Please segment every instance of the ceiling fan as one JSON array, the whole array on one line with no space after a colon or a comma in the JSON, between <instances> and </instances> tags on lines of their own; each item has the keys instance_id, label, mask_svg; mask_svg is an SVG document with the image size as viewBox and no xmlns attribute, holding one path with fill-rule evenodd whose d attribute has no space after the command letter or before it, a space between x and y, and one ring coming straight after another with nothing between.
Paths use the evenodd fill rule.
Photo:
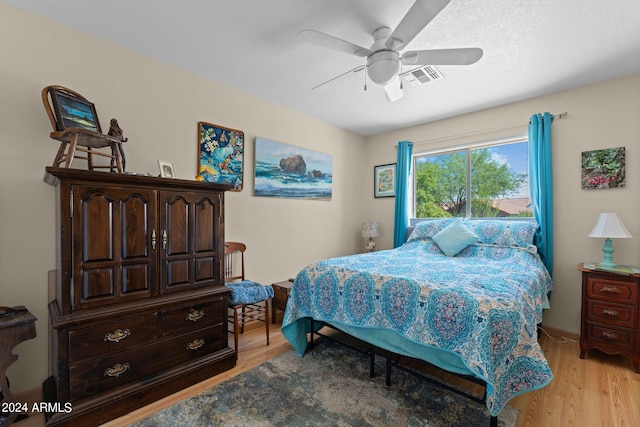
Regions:
<instances>
[{"instance_id":1,"label":"ceiling fan","mask_svg":"<svg viewBox=\"0 0 640 427\"><path fill-rule=\"evenodd\" d=\"M416 0L394 31L387 27L378 28L372 33L374 41L369 49L315 30L303 30L298 35L299 39L309 43L360 57L366 57L366 65L359 66L313 88L315 90L348 74L365 70L371 81L379 85L383 85L390 101L394 101L402 97L402 80L399 76L401 65L413 66L434 65L469 65L478 61L484 55L481 48L465 48L407 51L400 53L415 37L428 24L449 4L450 0ZM400 81L398 86L396 80Z\"/></svg>"}]
</instances>

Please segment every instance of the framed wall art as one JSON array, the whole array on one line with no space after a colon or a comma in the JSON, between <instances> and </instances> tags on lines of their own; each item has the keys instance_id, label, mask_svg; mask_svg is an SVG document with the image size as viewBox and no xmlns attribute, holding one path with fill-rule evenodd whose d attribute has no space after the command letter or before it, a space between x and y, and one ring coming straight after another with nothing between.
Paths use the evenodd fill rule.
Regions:
<instances>
[{"instance_id":1,"label":"framed wall art","mask_svg":"<svg viewBox=\"0 0 640 427\"><path fill-rule=\"evenodd\" d=\"M385 197L394 197L396 193L395 187L396 177L396 163L392 164L380 165L374 167L374 195L376 198Z\"/></svg>"},{"instance_id":2,"label":"framed wall art","mask_svg":"<svg viewBox=\"0 0 640 427\"><path fill-rule=\"evenodd\" d=\"M100 126L94 104L84 99L75 96L70 92L55 88L50 88L49 91L54 111L56 118L57 130L61 131L68 128L78 128L85 129L101 133Z\"/></svg>"},{"instance_id":3,"label":"framed wall art","mask_svg":"<svg viewBox=\"0 0 640 427\"><path fill-rule=\"evenodd\" d=\"M612 148L589 151L582 152L581 167L581 185L582 189L599 189L608 188L625 187L625 173L626 169L625 154L625 147Z\"/></svg>"},{"instance_id":4,"label":"framed wall art","mask_svg":"<svg viewBox=\"0 0 640 427\"><path fill-rule=\"evenodd\" d=\"M264 138L256 137L255 161L254 195L259 196L304 199L330 200L332 196L332 156L327 154L291 145L273 141Z\"/></svg>"},{"instance_id":5,"label":"framed wall art","mask_svg":"<svg viewBox=\"0 0 640 427\"><path fill-rule=\"evenodd\" d=\"M244 132L204 122L198 122L198 174L196 179L202 181L223 184L231 184L234 188L230 191L241 191L243 187L244 139Z\"/></svg>"}]
</instances>

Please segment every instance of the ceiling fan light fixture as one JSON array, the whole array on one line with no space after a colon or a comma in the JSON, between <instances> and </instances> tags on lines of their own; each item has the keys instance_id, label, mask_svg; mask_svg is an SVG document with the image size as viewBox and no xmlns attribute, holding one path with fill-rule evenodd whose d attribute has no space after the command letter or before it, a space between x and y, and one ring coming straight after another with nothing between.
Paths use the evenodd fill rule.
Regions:
<instances>
[{"instance_id":1,"label":"ceiling fan light fixture","mask_svg":"<svg viewBox=\"0 0 640 427\"><path fill-rule=\"evenodd\" d=\"M375 53L369 56L367 62L367 73L370 79L376 84L383 85L392 80L398 73L400 65L399 54L396 52L388 50L384 50Z\"/></svg>"}]
</instances>

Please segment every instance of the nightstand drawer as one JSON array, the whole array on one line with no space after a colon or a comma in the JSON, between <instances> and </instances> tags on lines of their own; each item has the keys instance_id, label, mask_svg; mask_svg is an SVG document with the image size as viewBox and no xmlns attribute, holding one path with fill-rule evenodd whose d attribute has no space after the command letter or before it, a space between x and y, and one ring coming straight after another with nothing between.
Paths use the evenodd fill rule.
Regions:
<instances>
[{"instance_id":1,"label":"nightstand drawer","mask_svg":"<svg viewBox=\"0 0 640 427\"><path fill-rule=\"evenodd\" d=\"M188 332L209 326L220 324L224 322L227 310L223 305L223 298L220 297L212 301L207 301L197 304L193 304L175 309L162 312L162 336Z\"/></svg>"},{"instance_id":2,"label":"nightstand drawer","mask_svg":"<svg viewBox=\"0 0 640 427\"><path fill-rule=\"evenodd\" d=\"M610 344L614 344L618 348L623 347L631 350L633 343L633 335L632 331L625 330L614 328L610 328L606 326L587 322L589 331L590 338L594 341Z\"/></svg>"},{"instance_id":3,"label":"nightstand drawer","mask_svg":"<svg viewBox=\"0 0 640 427\"><path fill-rule=\"evenodd\" d=\"M143 316L123 319L118 321L97 326L73 330L69 330L69 361L79 360L91 357L101 356L138 347L158 339L158 323L156 313Z\"/></svg>"},{"instance_id":4,"label":"nightstand drawer","mask_svg":"<svg viewBox=\"0 0 640 427\"><path fill-rule=\"evenodd\" d=\"M589 277L587 280L587 297L593 299L598 299L630 304L635 304L637 299L637 287L633 281L626 282L622 276L620 280L608 280L595 277Z\"/></svg>"},{"instance_id":5,"label":"nightstand drawer","mask_svg":"<svg viewBox=\"0 0 640 427\"><path fill-rule=\"evenodd\" d=\"M595 300L590 300L588 303L588 320L598 321L599 322L616 325L624 327L633 328L636 314L636 308L632 306L617 305Z\"/></svg>"}]
</instances>

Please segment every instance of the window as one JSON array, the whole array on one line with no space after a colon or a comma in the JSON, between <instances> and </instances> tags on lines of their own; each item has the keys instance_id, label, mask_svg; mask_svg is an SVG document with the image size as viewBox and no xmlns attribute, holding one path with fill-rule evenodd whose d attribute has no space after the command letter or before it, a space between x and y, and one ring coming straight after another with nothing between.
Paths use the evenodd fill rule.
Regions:
<instances>
[{"instance_id":1,"label":"window","mask_svg":"<svg viewBox=\"0 0 640 427\"><path fill-rule=\"evenodd\" d=\"M413 202L415 218L472 217L476 218L493 217L533 217L529 193L528 164L528 142L526 136L521 138L499 141L450 150L414 155L413 181L414 187Z\"/></svg>"}]
</instances>

